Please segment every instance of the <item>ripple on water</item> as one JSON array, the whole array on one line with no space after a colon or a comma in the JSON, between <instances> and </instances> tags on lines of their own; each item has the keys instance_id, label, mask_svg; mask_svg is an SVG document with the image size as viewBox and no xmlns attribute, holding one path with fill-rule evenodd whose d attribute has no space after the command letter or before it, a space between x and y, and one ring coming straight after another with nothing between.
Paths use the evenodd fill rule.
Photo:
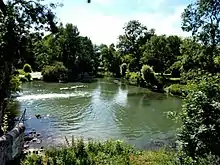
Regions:
<instances>
[{"instance_id":1,"label":"ripple on water","mask_svg":"<svg viewBox=\"0 0 220 165\"><path fill-rule=\"evenodd\" d=\"M35 100L53 99L59 98L63 98L78 97L90 97L90 94L87 92L78 92L80 91L73 93L57 93L41 94L25 95L23 95L19 97L17 97L17 100L20 101Z\"/></svg>"},{"instance_id":2,"label":"ripple on water","mask_svg":"<svg viewBox=\"0 0 220 165\"><path fill-rule=\"evenodd\" d=\"M151 94L146 98L141 95L128 95L129 88L123 89L120 87L111 83L95 83L89 84L87 88L76 89L75 84L53 84L38 82L33 82L34 85L26 85L23 95L22 95L16 99L21 103L21 109L27 108L27 116L31 118L31 119L27 121L29 128L34 127L37 131L42 132L43 137L49 142L60 141L58 140L65 141L64 136L72 137L70 135L78 136L82 136L86 138L105 139L111 138L116 139L123 139L132 144L134 144L140 147L148 143L152 139L163 139L168 136L172 136L175 129L175 124L169 121L162 115L165 111L178 109L181 105L178 105L180 101L176 99L172 100L168 98L156 98L157 94ZM36 119L35 114L38 113L44 116L50 114L49 118Z\"/></svg>"}]
</instances>

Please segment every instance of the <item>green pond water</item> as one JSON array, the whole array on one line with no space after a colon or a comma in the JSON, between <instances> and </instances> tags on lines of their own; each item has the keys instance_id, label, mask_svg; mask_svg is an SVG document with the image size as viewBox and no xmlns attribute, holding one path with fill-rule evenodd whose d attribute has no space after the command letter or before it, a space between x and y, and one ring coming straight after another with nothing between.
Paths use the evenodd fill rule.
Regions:
<instances>
[{"instance_id":1,"label":"green pond water","mask_svg":"<svg viewBox=\"0 0 220 165\"><path fill-rule=\"evenodd\" d=\"M34 128L36 131L41 133L44 144L61 143L65 141L64 137L82 137L86 139L91 138L98 140L115 139L120 139L139 148L146 148L159 143L163 143L165 144L173 140L175 135L175 131L178 126L175 122L167 118L165 112L170 111L179 111L181 108L181 99L174 97L167 96L163 94L155 93L142 88L120 84L116 84L112 82L100 79L96 82L89 84L69 83L57 84L59 83L32 82L23 84L20 96L16 98L19 102L21 111L27 109L25 126L27 131L28 131ZM35 114L39 114L43 117L38 120L35 116Z\"/></svg>"}]
</instances>

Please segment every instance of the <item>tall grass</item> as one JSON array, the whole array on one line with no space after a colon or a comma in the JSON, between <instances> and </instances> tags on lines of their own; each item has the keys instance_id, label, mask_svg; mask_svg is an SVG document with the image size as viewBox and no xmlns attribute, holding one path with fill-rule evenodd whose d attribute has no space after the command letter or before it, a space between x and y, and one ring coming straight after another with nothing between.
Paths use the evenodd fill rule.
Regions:
<instances>
[{"instance_id":1,"label":"tall grass","mask_svg":"<svg viewBox=\"0 0 220 165\"><path fill-rule=\"evenodd\" d=\"M69 142L69 146L65 147L57 148L51 148L46 150L43 156L34 155L30 155L25 158L22 163L24 165L117 165L138 164L142 165L144 164L148 164L154 165L161 164L171 164L174 162L174 158L170 151L169 154L163 150L154 152L152 151L146 152L148 151L136 151L131 147L120 141L112 141L98 142L90 140L86 143L81 139L77 140L75 141L73 137L71 145Z\"/></svg>"}]
</instances>

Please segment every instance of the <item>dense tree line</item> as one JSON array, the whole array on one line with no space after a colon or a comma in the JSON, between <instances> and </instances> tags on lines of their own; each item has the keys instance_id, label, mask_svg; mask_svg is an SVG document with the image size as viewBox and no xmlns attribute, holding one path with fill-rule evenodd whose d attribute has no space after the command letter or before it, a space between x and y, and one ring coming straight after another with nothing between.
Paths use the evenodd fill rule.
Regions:
<instances>
[{"instance_id":1,"label":"dense tree line","mask_svg":"<svg viewBox=\"0 0 220 165\"><path fill-rule=\"evenodd\" d=\"M217 0L199 0L189 5L184 11L182 15L182 29L192 33L191 37L183 38L173 35L168 36L164 35L157 35L155 29L150 29L137 20L132 20L125 24L124 29L124 33L119 36L117 44L105 45L94 45L88 37L80 35L80 30L73 24L57 25L56 18L52 11L58 4L43 5L38 1L20 0L0 1L0 81L0 122L2 127L3 117L7 112L7 103L12 91L17 89L13 87L17 85L20 80L16 76L24 71L25 77L28 78L27 72L36 71L41 71L45 81L57 81L61 80L70 81L76 81L82 79L86 72L91 76L99 76L106 75L121 78L129 83L159 90L167 89L170 93L184 96L186 99L183 106L183 111L179 117L183 124L178 135L178 139L180 142L180 148L186 157L188 156L195 160L199 157L209 154L220 157L220 153L218 147L220 143L219 138L219 130L220 108L219 104L220 96L220 78L219 74L220 68L220 50L219 46L220 42L220 2ZM51 31L51 33L45 36L39 32L41 30ZM22 69L24 65L24 69L16 72L17 69Z\"/></svg>"}]
</instances>

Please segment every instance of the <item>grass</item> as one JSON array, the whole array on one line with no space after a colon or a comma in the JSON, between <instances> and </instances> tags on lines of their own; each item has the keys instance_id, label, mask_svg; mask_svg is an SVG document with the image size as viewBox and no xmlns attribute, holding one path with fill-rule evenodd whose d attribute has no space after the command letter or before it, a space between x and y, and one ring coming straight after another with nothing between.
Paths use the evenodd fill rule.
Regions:
<instances>
[{"instance_id":1,"label":"grass","mask_svg":"<svg viewBox=\"0 0 220 165\"><path fill-rule=\"evenodd\" d=\"M144 151L139 154L135 154L130 156L130 163L136 165L173 165L175 161L175 156L174 152L167 152L163 149L156 151Z\"/></svg>"},{"instance_id":2,"label":"grass","mask_svg":"<svg viewBox=\"0 0 220 165\"><path fill-rule=\"evenodd\" d=\"M57 164L58 165L91 165L89 164L98 165L123 165L128 164L139 165L159 165L172 164L175 158L173 152L166 152L165 150L155 151L136 151L131 147L120 141L110 141L100 142L90 141L86 144L82 139L75 141L73 137L71 145L67 147L57 148L51 148L46 150L44 156L39 156L33 154L28 156L23 160L22 165L49 165L47 164L53 165Z\"/></svg>"}]
</instances>

